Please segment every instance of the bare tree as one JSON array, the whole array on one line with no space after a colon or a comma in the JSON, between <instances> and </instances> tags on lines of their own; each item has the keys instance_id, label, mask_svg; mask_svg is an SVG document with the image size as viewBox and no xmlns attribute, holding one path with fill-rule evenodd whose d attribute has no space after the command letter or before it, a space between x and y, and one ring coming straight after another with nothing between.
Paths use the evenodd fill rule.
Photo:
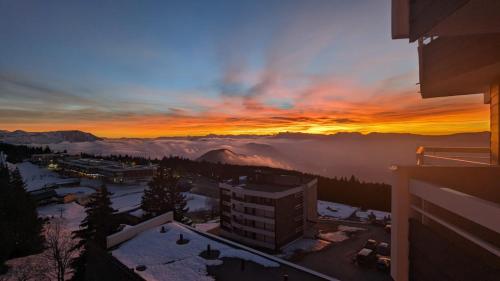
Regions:
<instances>
[{"instance_id":1,"label":"bare tree","mask_svg":"<svg viewBox=\"0 0 500 281\"><path fill-rule=\"evenodd\" d=\"M12 262L8 271L5 275L0 276L0 281L48 281L52 280L46 275L48 269L42 254L39 254L30 256L27 257L19 258Z\"/></svg>"},{"instance_id":2,"label":"bare tree","mask_svg":"<svg viewBox=\"0 0 500 281\"><path fill-rule=\"evenodd\" d=\"M57 281L64 281L69 272L67 271L70 267L70 262L78 255L78 251L74 249L76 242L71 236L71 232L66 230L63 226L63 219L55 219L50 221L46 227L45 239L46 241L46 248L44 255L51 264L52 268L51 273L53 274Z\"/></svg>"}]
</instances>

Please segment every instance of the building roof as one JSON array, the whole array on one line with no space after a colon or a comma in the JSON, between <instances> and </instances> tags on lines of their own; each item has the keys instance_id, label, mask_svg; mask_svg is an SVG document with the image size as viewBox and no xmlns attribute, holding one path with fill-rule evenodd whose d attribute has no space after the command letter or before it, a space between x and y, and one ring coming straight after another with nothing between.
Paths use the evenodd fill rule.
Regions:
<instances>
[{"instance_id":1,"label":"building roof","mask_svg":"<svg viewBox=\"0 0 500 281\"><path fill-rule=\"evenodd\" d=\"M227 182L234 188L239 188L247 190L275 193L287 191L292 189L297 188L311 181L311 179L301 177L293 175L267 174L260 173L244 179L240 177L238 181L233 181Z\"/></svg>"},{"instance_id":2,"label":"building roof","mask_svg":"<svg viewBox=\"0 0 500 281\"><path fill-rule=\"evenodd\" d=\"M281 192L286 191L299 186L300 185L292 186L288 186L272 184L260 184L248 183L244 183L236 186L237 187L239 187L243 189L259 191L275 193L276 192Z\"/></svg>"},{"instance_id":3,"label":"building roof","mask_svg":"<svg viewBox=\"0 0 500 281\"><path fill-rule=\"evenodd\" d=\"M114 161L98 159L81 158L79 159L70 159L62 160L61 163L65 163L71 165L83 168L88 168L92 167L107 171L117 172L121 171L142 170L147 170L152 169L156 167L156 165L133 165Z\"/></svg>"},{"instance_id":4,"label":"building roof","mask_svg":"<svg viewBox=\"0 0 500 281\"><path fill-rule=\"evenodd\" d=\"M243 248L244 246L239 247L233 242L228 243L221 238L216 238L212 235L206 233L198 232L191 228L175 222L170 222L147 230L135 236L129 240L119 245L117 249L112 250L112 255L129 268L135 269L139 265L147 268L143 271L134 270L138 275L147 280L167 280L174 281L215 280L208 273L207 268L210 267L212 273L217 275L217 280L234 280L242 273L239 268L236 275L232 277L235 260L239 266L244 259L249 269L244 272L245 278L252 280L265 280L270 275L280 275L285 271L289 274L292 280L336 280L311 271L301 269L297 266L291 266L280 262L278 258L267 258L263 252L260 256L255 250L249 251ZM207 245L210 245L211 249L220 253L216 259L205 259L199 255L207 249ZM190 241L185 244L178 244L177 241L182 233L183 238ZM162 227L166 230L164 234L160 231Z\"/></svg>"}]
</instances>

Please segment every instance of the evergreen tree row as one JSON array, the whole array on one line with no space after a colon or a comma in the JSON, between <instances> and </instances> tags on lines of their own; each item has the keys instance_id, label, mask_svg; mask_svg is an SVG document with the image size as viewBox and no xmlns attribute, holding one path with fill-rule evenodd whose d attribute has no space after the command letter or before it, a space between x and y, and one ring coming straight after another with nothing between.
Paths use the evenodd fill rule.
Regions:
<instances>
[{"instance_id":1,"label":"evergreen tree row","mask_svg":"<svg viewBox=\"0 0 500 281\"><path fill-rule=\"evenodd\" d=\"M34 147L23 145L14 145L6 143L0 142L0 151L1 151L8 156L7 160L11 163L17 163L21 162L26 159L30 158L34 154L54 153L48 146L42 147Z\"/></svg>"},{"instance_id":2,"label":"evergreen tree row","mask_svg":"<svg viewBox=\"0 0 500 281\"><path fill-rule=\"evenodd\" d=\"M228 179L232 179L239 176L252 174L256 170L260 170L266 172L295 175L314 178L318 178L318 200L332 201L365 208L386 211L390 211L391 205L391 185L383 183L365 182L359 180L353 174L350 178L342 177L337 177L331 178L313 174L304 173L297 171L276 168L236 165L220 163L201 162L175 156L165 157L160 160L156 159L148 159L135 156L123 155L97 156L89 154L85 154L86 157L95 158L141 164L155 163L164 168L175 170L183 174L199 174L213 179L217 181L222 181Z\"/></svg>"},{"instance_id":3,"label":"evergreen tree row","mask_svg":"<svg viewBox=\"0 0 500 281\"><path fill-rule=\"evenodd\" d=\"M42 226L42 222L38 217L35 203L25 189L25 185L21 175L18 170L10 171L7 166L0 164L0 273L6 270L4 264L7 259L29 255L40 251L43 247L43 237L41 234Z\"/></svg>"}]
</instances>

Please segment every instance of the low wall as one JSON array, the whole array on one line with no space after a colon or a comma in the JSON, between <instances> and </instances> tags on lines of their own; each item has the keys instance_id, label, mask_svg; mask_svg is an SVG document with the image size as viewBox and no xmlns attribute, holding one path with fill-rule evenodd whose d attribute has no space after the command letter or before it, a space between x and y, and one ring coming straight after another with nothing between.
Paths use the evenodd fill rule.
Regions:
<instances>
[{"instance_id":1,"label":"low wall","mask_svg":"<svg viewBox=\"0 0 500 281\"><path fill-rule=\"evenodd\" d=\"M169 212L162 215L153 218L137 225L128 227L128 228L117 233L111 235L107 237L107 248L110 248L130 239L136 235L151 228L159 226L169 222L173 221L173 212Z\"/></svg>"}]
</instances>

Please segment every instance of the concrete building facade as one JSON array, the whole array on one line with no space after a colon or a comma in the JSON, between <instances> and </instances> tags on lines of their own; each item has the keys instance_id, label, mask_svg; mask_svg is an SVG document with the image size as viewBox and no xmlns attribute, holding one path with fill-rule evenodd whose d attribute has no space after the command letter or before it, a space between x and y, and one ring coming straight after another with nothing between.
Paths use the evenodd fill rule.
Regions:
<instances>
[{"instance_id":1,"label":"concrete building facade","mask_svg":"<svg viewBox=\"0 0 500 281\"><path fill-rule=\"evenodd\" d=\"M274 250L278 250L285 245L304 235L317 220L317 179L305 180L299 177L284 175L256 174L250 177L220 184L221 235L236 241L252 246Z\"/></svg>"}]
</instances>

